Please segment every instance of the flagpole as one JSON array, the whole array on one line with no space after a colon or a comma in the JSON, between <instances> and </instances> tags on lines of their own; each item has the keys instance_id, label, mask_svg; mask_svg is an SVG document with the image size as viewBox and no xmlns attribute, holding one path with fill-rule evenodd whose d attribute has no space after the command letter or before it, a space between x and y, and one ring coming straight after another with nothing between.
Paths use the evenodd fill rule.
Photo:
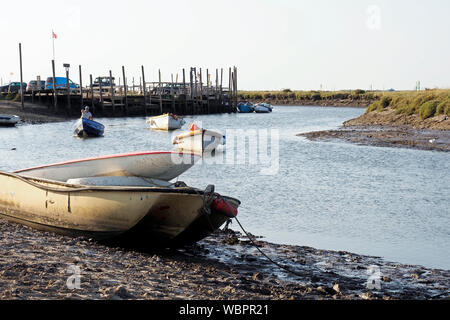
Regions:
<instances>
[{"instance_id":1,"label":"flagpole","mask_svg":"<svg viewBox=\"0 0 450 320\"><path fill-rule=\"evenodd\" d=\"M53 60L55 60L55 50L54 41L55 37L54 36L54 32L52 28L52 35L53 49Z\"/></svg>"}]
</instances>

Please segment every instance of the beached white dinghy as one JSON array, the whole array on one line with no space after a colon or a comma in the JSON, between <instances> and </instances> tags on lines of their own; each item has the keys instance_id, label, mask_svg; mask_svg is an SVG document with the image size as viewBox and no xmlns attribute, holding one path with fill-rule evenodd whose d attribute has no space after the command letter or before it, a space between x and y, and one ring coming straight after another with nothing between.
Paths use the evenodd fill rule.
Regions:
<instances>
[{"instance_id":1,"label":"beached white dinghy","mask_svg":"<svg viewBox=\"0 0 450 320\"><path fill-rule=\"evenodd\" d=\"M180 129L185 123L185 122L182 118L170 113L169 114L165 114L158 116L149 118L146 122L150 125L151 129L158 130L167 130L165 131Z\"/></svg>"},{"instance_id":2,"label":"beached white dinghy","mask_svg":"<svg viewBox=\"0 0 450 320\"><path fill-rule=\"evenodd\" d=\"M141 152L134 153L104 156L70 161L21 170L14 172L21 175L36 178L40 178L61 181L65 182L69 179L84 177L115 176L136 176L164 180L168 181L175 178L193 166L199 158L198 156L190 153L170 152Z\"/></svg>"},{"instance_id":3,"label":"beached white dinghy","mask_svg":"<svg viewBox=\"0 0 450 320\"><path fill-rule=\"evenodd\" d=\"M51 231L72 236L84 236L96 239L107 239L114 238L137 247L178 246L198 241L217 229L228 219L236 216L239 200L214 193L214 188L210 186L204 190L188 187L182 183L168 184L162 181L146 181L138 177L131 178L118 177L80 178L77 185L61 181L27 177L14 173L0 172L0 215L12 221L28 225L41 230ZM140 180L141 186L116 186L124 183L123 179ZM133 185L138 182L127 181Z\"/></svg>"},{"instance_id":4,"label":"beached white dinghy","mask_svg":"<svg viewBox=\"0 0 450 320\"><path fill-rule=\"evenodd\" d=\"M20 118L20 117L16 115L12 115L0 114L0 126L14 126L19 122Z\"/></svg>"},{"instance_id":5,"label":"beached white dinghy","mask_svg":"<svg viewBox=\"0 0 450 320\"><path fill-rule=\"evenodd\" d=\"M203 129L199 129L191 131L179 135L174 138L173 143L180 151L187 152L193 152L199 154L209 153L217 149L221 145L225 145L225 137L222 133L211 130Z\"/></svg>"}]
</instances>

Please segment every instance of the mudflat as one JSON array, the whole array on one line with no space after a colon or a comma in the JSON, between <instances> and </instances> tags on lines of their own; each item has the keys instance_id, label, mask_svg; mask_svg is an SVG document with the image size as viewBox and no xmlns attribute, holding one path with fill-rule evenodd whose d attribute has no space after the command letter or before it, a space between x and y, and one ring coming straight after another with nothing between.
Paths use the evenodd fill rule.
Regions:
<instances>
[{"instance_id":1,"label":"mudflat","mask_svg":"<svg viewBox=\"0 0 450 320\"><path fill-rule=\"evenodd\" d=\"M0 114L5 114L16 115L20 117L20 122L24 123L33 124L37 124L53 122L58 122L65 121L73 119L73 117L69 117L61 114L55 114L51 109L46 106L36 104L32 104L27 102L24 109L21 109L21 105L20 102L11 101L5 100L0 100Z\"/></svg>"},{"instance_id":2,"label":"mudflat","mask_svg":"<svg viewBox=\"0 0 450 320\"><path fill-rule=\"evenodd\" d=\"M383 112L373 112L367 113L358 118L344 122L343 126L336 130L329 130L299 134L311 140L322 141L327 141L338 139L363 145L367 145L389 147L403 147L427 150L446 151L450 151L450 118L444 114L423 120L417 115L412 115L396 114L394 110L388 110Z\"/></svg>"},{"instance_id":3,"label":"mudflat","mask_svg":"<svg viewBox=\"0 0 450 320\"><path fill-rule=\"evenodd\" d=\"M308 247L275 244L252 238L254 243L242 234L234 230L219 231L195 245L176 250L157 251L118 247L81 238L72 238L39 231L23 225L12 223L0 218L0 299L147 299L152 300L175 299L198 300L248 300L355 299L441 299L449 297L450 271L387 262L380 258L360 255L348 252L320 250ZM273 264L255 248L254 244L265 254L280 266ZM78 285L74 277L79 279Z\"/></svg>"}]
</instances>

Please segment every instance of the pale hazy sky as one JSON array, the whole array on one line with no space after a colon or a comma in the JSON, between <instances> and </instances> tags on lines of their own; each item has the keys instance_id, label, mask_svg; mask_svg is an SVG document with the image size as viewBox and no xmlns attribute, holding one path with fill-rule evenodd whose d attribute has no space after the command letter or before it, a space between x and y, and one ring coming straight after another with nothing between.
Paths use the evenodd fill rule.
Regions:
<instances>
[{"instance_id":1,"label":"pale hazy sky","mask_svg":"<svg viewBox=\"0 0 450 320\"><path fill-rule=\"evenodd\" d=\"M111 68L117 79L121 73L121 66L125 65L130 83L133 76L139 84L140 66L145 65L147 81L157 81L157 70L161 67L163 80L170 80L170 74L182 73L181 69L193 66L211 69L238 66L238 85L240 90L277 89L287 88L308 90L321 88L331 90L353 88L369 89L372 84L375 89L412 89L418 79L424 87L450 88L450 0L411 1L405 0L224 0L117 1L111 0L80 0L76 1L32 0L10 1L2 0L0 8L0 76L3 82L19 80L18 42L22 42L23 54L24 80L28 81L40 74L43 79L51 75L52 43L52 28L59 38L55 40L57 69L57 75L63 76L63 62L71 63L71 78L78 83L78 64L83 66L83 82L87 84L89 74L106 76Z\"/></svg>"}]
</instances>

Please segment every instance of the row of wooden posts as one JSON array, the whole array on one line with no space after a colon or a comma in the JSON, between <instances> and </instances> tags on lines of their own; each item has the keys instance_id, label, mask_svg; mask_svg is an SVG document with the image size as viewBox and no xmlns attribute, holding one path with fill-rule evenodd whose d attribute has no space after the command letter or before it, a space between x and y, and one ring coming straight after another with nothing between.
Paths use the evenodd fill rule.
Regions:
<instances>
[{"instance_id":1,"label":"row of wooden posts","mask_svg":"<svg viewBox=\"0 0 450 320\"><path fill-rule=\"evenodd\" d=\"M78 102L81 109L87 104L94 106L96 102L103 108L106 100L111 100L105 104L110 104L114 111L116 106L122 106L127 114L130 97L141 96L142 107L147 111L147 107L159 108L158 112L163 113L163 103L170 103L175 107L175 102L185 104L185 111L189 102L193 107L207 105L206 113L210 113L209 106L211 100L214 104L224 105L228 108L220 108L226 112L235 112L237 104L237 67L229 68L228 73L228 87L224 88L224 69L215 69L215 84L212 83L211 75L206 68L206 87L203 79L202 68L191 67L189 71L189 83L186 78L186 70L182 68L182 81L178 83L178 73L175 82L172 75L171 82L162 82L161 70L158 70L158 82L146 82L144 66L141 66L141 80L138 94L134 91L135 86L133 80L133 90L130 94L124 65L122 68L123 85L115 86L112 71L109 69L109 75L103 79L109 78L109 88L104 88L100 77L98 84L98 92L94 88L93 74L89 75L90 82L89 86L83 87L82 66L78 66L79 78L79 92L73 93L69 83L69 75L68 64L66 68L67 90L56 90L55 60L52 60L53 89L51 91L53 108L56 112L61 111L58 106L59 99L67 99L65 105L67 112L70 113L73 101ZM22 47L19 43L21 86L23 82L22 71ZM21 104L24 109L24 88L21 87ZM39 97L43 91L48 94L48 90L38 90ZM31 98L34 103L35 92L31 92ZM168 94L164 95L164 91L168 89ZM169 102L164 96L169 96Z\"/></svg>"}]
</instances>

